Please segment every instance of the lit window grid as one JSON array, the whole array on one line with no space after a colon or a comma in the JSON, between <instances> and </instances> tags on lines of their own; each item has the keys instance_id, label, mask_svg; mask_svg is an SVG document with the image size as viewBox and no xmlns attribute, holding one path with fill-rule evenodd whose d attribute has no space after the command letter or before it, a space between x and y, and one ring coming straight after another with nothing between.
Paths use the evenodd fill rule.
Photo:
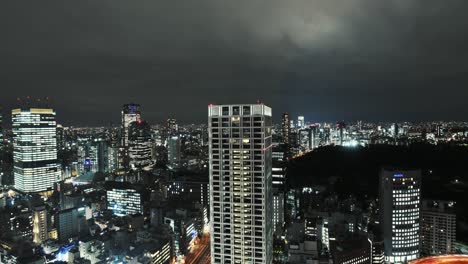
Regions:
<instances>
[{"instance_id":1,"label":"lit window grid","mask_svg":"<svg viewBox=\"0 0 468 264\"><path fill-rule=\"evenodd\" d=\"M271 257L265 251L272 249L269 239L271 231L271 206L267 203L271 200L266 197L271 191L271 164L263 163L261 171L264 182L257 187L252 180L259 171L254 170L254 166L248 166L255 162L252 155L254 150L262 150L264 154L262 161L271 160L271 151L269 147L271 141L270 128L262 128L262 145L256 148L251 148L247 151L232 148L232 144L248 144L255 139L250 131L250 137L241 137L241 139L219 136L220 140L227 140L230 144L229 148L221 147L219 155L223 155L223 150L228 150L229 159L222 159L231 165L228 170L224 170L219 162L220 169L214 169L213 164L213 153L212 130L213 126L210 118L210 196L219 200L221 206L217 207L220 213L215 213L213 202L211 211L212 255L212 263L221 263L225 261L231 261L235 263L261 263L270 262L266 259ZM234 180L227 182L219 180L220 189L223 183L228 183L229 187L234 189L230 192L213 192L213 171L222 178L223 172L227 172ZM253 122L242 122L242 124L223 126L222 129L242 129L246 127L254 127ZM243 202L244 198L261 201L261 214L255 214L255 206L252 202L248 203ZM220 207L227 208L223 205L227 205L231 213L224 216ZM230 235L223 233L223 227L228 227ZM255 187L262 191L262 196L254 192ZM231 121L237 122L240 118L230 116ZM261 225L254 224L256 219L261 220ZM254 245L255 241L263 246L258 248ZM214 243L215 238L219 238L222 242ZM237 198L241 202L230 202ZM255 235L255 231L260 231L261 235ZM218 227L220 231L216 232L214 227ZM225 197L229 202L223 202ZM255 253L262 256L257 258ZM265 118L260 121L265 122ZM234 231L234 236L230 230ZM226 220L229 224L225 224Z\"/></svg>"},{"instance_id":2,"label":"lit window grid","mask_svg":"<svg viewBox=\"0 0 468 264\"><path fill-rule=\"evenodd\" d=\"M13 111L12 116L13 148L14 146L13 156L15 163L14 175L15 181L15 187L19 190L27 192L39 192L52 188L54 183L60 180L60 170L58 169L57 156L56 130L55 113L50 109L44 109L47 111L33 111L23 110L17 111ZM29 167L26 163L32 163L41 162L44 164L40 167Z\"/></svg>"}]
</instances>

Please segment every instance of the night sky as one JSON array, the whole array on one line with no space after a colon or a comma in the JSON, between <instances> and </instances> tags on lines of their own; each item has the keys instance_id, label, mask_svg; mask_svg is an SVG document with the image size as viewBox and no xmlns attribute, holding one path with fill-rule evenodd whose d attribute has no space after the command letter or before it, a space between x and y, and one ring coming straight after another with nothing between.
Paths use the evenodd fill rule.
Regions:
<instances>
[{"instance_id":1,"label":"night sky","mask_svg":"<svg viewBox=\"0 0 468 264\"><path fill-rule=\"evenodd\" d=\"M215 0L177 1L137 0L15 1L2 1L0 8L0 102L7 113L15 103L18 96L49 97L58 115L58 121L67 125L97 125L106 122L118 122L121 105L130 102L141 103L144 118L153 123L175 116L180 122L206 122L208 103L253 103L260 100L273 107L273 112L277 119L284 110L294 115L303 114L308 121L363 120L466 120L468 116L468 1L464 0L384 0L249 0L231 1Z\"/></svg>"}]
</instances>

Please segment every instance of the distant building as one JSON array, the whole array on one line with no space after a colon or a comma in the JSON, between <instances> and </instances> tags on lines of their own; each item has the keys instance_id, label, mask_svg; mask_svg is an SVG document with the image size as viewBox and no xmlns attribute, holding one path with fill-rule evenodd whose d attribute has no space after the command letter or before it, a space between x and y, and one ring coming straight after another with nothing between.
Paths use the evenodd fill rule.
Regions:
<instances>
[{"instance_id":1,"label":"distant building","mask_svg":"<svg viewBox=\"0 0 468 264\"><path fill-rule=\"evenodd\" d=\"M230 263L253 263L271 264L273 259L273 215L272 164L271 149L272 145L271 126L272 119L271 108L261 104L251 105L210 105L208 111L209 127L210 194L211 202L210 213L211 231L211 264Z\"/></svg>"},{"instance_id":2,"label":"distant building","mask_svg":"<svg viewBox=\"0 0 468 264\"><path fill-rule=\"evenodd\" d=\"M384 249L386 260L393 263L404 263L419 258L420 254L420 209L421 181L421 170L414 170L382 169L380 177L380 208L382 231L384 242Z\"/></svg>"},{"instance_id":3,"label":"distant building","mask_svg":"<svg viewBox=\"0 0 468 264\"><path fill-rule=\"evenodd\" d=\"M281 126L282 128L282 133L283 143L286 144L290 144L290 138L291 128L291 124L290 126L291 121L288 113L283 113Z\"/></svg>"},{"instance_id":4,"label":"distant building","mask_svg":"<svg viewBox=\"0 0 468 264\"><path fill-rule=\"evenodd\" d=\"M429 255L435 255L450 254L455 252L454 248L454 244L456 240L456 215L453 209L449 207L450 203L443 201L433 201L425 200L423 206L421 228L422 254L426 256Z\"/></svg>"},{"instance_id":5,"label":"distant building","mask_svg":"<svg viewBox=\"0 0 468 264\"><path fill-rule=\"evenodd\" d=\"M61 171L58 164L57 159L56 122L55 117L56 113L52 109L46 108L20 108L12 110L13 153L15 188L23 192L31 193L42 192L53 188L54 183L59 181L61 177Z\"/></svg>"},{"instance_id":6,"label":"distant building","mask_svg":"<svg viewBox=\"0 0 468 264\"><path fill-rule=\"evenodd\" d=\"M106 240L94 239L90 237L84 240L80 240L78 244L79 254L80 258L90 261L90 263L101 263L105 262L107 257L109 256L110 240Z\"/></svg>"},{"instance_id":7,"label":"distant building","mask_svg":"<svg viewBox=\"0 0 468 264\"><path fill-rule=\"evenodd\" d=\"M169 167L173 168L177 168L180 166L181 152L180 154L181 149L181 145L180 138L177 136L172 136L168 138L168 161Z\"/></svg>"},{"instance_id":8,"label":"distant building","mask_svg":"<svg viewBox=\"0 0 468 264\"><path fill-rule=\"evenodd\" d=\"M128 152L129 156L130 168L134 170L142 169L151 165L152 163L152 146L151 129L149 125L146 121L139 120L131 123L128 130L129 134L128 143Z\"/></svg>"},{"instance_id":9,"label":"distant building","mask_svg":"<svg viewBox=\"0 0 468 264\"><path fill-rule=\"evenodd\" d=\"M300 129L304 128L305 127L305 123L304 116L298 116L297 124L297 128Z\"/></svg>"},{"instance_id":10,"label":"distant building","mask_svg":"<svg viewBox=\"0 0 468 264\"><path fill-rule=\"evenodd\" d=\"M126 182L105 182L107 208L112 211L115 215L119 216L139 214L143 214L143 203L144 191L142 186L137 184L133 184Z\"/></svg>"},{"instance_id":11,"label":"distant building","mask_svg":"<svg viewBox=\"0 0 468 264\"><path fill-rule=\"evenodd\" d=\"M173 249L176 255L176 256L181 255L185 255L190 249L193 244L194 239L197 237L198 233L197 234L196 224L193 218L182 215L177 215L173 216L166 216L163 223L170 227L173 237Z\"/></svg>"},{"instance_id":12,"label":"distant building","mask_svg":"<svg viewBox=\"0 0 468 264\"><path fill-rule=\"evenodd\" d=\"M176 119L170 118L167 121L167 126L168 136L175 136L177 135L179 130L178 129L178 125Z\"/></svg>"},{"instance_id":13,"label":"distant building","mask_svg":"<svg viewBox=\"0 0 468 264\"><path fill-rule=\"evenodd\" d=\"M286 178L285 179L286 173L287 160L288 150L287 145L283 144L279 144L272 147L272 187L280 192L283 192Z\"/></svg>"},{"instance_id":14,"label":"distant building","mask_svg":"<svg viewBox=\"0 0 468 264\"><path fill-rule=\"evenodd\" d=\"M277 192L273 194L273 229L276 234L281 234L282 228L285 222L284 205L285 198L283 192Z\"/></svg>"},{"instance_id":15,"label":"distant building","mask_svg":"<svg viewBox=\"0 0 468 264\"><path fill-rule=\"evenodd\" d=\"M59 241L66 242L69 240L68 239L80 236L81 234L85 234L87 229L85 213L85 207L79 208L72 208L60 211L58 214L58 218L57 229Z\"/></svg>"},{"instance_id":16,"label":"distant building","mask_svg":"<svg viewBox=\"0 0 468 264\"><path fill-rule=\"evenodd\" d=\"M78 159L78 174L81 175L89 172L91 173L95 173L99 170L98 154L98 150L97 146L93 140L86 138L79 138L78 141L77 157Z\"/></svg>"},{"instance_id":17,"label":"distant building","mask_svg":"<svg viewBox=\"0 0 468 264\"><path fill-rule=\"evenodd\" d=\"M129 169L130 164L130 160L128 151L129 145L129 128L131 123L139 121L141 117L140 104L124 104L121 114L122 121L121 121L120 144L118 147L118 151L117 166L120 174Z\"/></svg>"},{"instance_id":18,"label":"distant building","mask_svg":"<svg viewBox=\"0 0 468 264\"><path fill-rule=\"evenodd\" d=\"M0 113L0 150L2 150L4 145L4 141L3 128L3 116L1 112ZM3 110L0 106L0 111ZM0 178L0 185L1 183L1 176ZM0 172L1 174L1 170Z\"/></svg>"},{"instance_id":19,"label":"distant building","mask_svg":"<svg viewBox=\"0 0 468 264\"><path fill-rule=\"evenodd\" d=\"M127 147L125 146L128 146L129 130L128 132L131 123L140 120L141 115L140 106L139 104L126 104L123 106L122 113L122 125L121 138L122 146Z\"/></svg>"},{"instance_id":20,"label":"distant building","mask_svg":"<svg viewBox=\"0 0 468 264\"><path fill-rule=\"evenodd\" d=\"M48 223L47 211L45 207L46 206L40 205L42 206L37 206L33 208L33 242L37 244L41 244L48 239L48 227L47 223Z\"/></svg>"},{"instance_id":21,"label":"distant building","mask_svg":"<svg viewBox=\"0 0 468 264\"><path fill-rule=\"evenodd\" d=\"M334 264L367 264L372 263L372 247L370 241L365 237L357 237L335 242L332 251Z\"/></svg>"}]
</instances>

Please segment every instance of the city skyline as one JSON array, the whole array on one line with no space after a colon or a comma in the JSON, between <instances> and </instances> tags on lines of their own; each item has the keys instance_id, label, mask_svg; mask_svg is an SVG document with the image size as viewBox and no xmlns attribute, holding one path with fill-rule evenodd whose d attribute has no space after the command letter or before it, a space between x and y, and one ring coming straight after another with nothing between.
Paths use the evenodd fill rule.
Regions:
<instances>
[{"instance_id":1,"label":"city skyline","mask_svg":"<svg viewBox=\"0 0 468 264\"><path fill-rule=\"evenodd\" d=\"M5 2L0 9L0 176L0 263L153 264L365 264L468 263L468 94L468 36L467 1L387 0L290 0L218 1L105 0L64 2L43 0Z\"/></svg>"},{"instance_id":2,"label":"city skyline","mask_svg":"<svg viewBox=\"0 0 468 264\"><path fill-rule=\"evenodd\" d=\"M342 4L335 1L260 1L255 5L244 2L223 5L211 0L181 6L177 3L110 1L96 3L79 1L67 8L57 3L48 4L28 2L27 6L14 2L6 3L1 12L0 20L6 41L0 43L0 53L4 59L0 64L2 94L0 105L10 109L17 97L33 97L50 96L56 110L62 115L58 120L63 123L73 120L78 124L98 124L104 115L116 123L119 119L114 110L124 103L136 101L144 107L147 119L152 122L167 119L167 113L175 115L182 124L191 120L206 121L204 110L207 104L253 103L261 99L278 113L287 111L320 121L329 120L464 120L468 114L463 99L467 96L467 53L462 47L468 42L462 33L467 26L463 11L468 4L464 1L438 2L416 1L387 1L383 4L365 0ZM179 105L190 106L194 111L184 111Z\"/></svg>"}]
</instances>

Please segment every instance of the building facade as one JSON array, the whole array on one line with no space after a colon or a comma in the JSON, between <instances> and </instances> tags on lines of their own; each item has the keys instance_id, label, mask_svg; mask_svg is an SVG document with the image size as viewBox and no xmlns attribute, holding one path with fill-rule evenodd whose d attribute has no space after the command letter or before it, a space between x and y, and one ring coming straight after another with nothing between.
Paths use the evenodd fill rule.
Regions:
<instances>
[{"instance_id":1,"label":"building facade","mask_svg":"<svg viewBox=\"0 0 468 264\"><path fill-rule=\"evenodd\" d=\"M435 255L450 254L455 252L454 245L456 238L456 215L452 207L450 209L450 202L438 201L424 201L423 206L421 225L421 232L422 254L426 256L431 255Z\"/></svg>"},{"instance_id":2,"label":"building facade","mask_svg":"<svg viewBox=\"0 0 468 264\"><path fill-rule=\"evenodd\" d=\"M290 142L291 125L291 121L288 113L283 113L281 126L282 128L282 135L283 143L285 144L289 144Z\"/></svg>"},{"instance_id":3,"label":"building facade","mask_svg":"<svg viewBox=\"0 0 468 264\"><path fill-rule=\"evenodd\" d=\"M139 214L143 214L143 200L144 192L142 186L136 184L132 184L127 182L106 182L105 186L106 190L106 194L107 208L112 211L115 215L120 216Z\"/></svg>"},{"instance_id":4,"label":"building facade","mask_svg":"<svg viewBox=\"0 0 468 264\"><path fill-rule=\"evenodd\" d=\"M42 192L53 188L53 185L60 180L61 172L57 160L56 123L55 116L56 114L53 109L39 108L21 108L12 110L12 121L14 170L15 188L20 191L28 193L33 193Z\"/></svg>"},{"instance_id":5,"label":"building facade","mask_svg":"<svg viewBox=\"0 0 468 264\"><path fill-rule=\"evenodd\" d=\"M181 154L181 145L180 138L177 136L170 136L168 139L168 164L170 168L177 168L180 166Z\"/></svg>"},{"instance_id":6,"label":"building facade","mask_svg":"<svg viewBox=\"0 0 468 264\"><path fill-rule=\"evenodd\" d=\"M261 104L251 105L209 105L209 140L210 182L211 263L272 263L273 247L273 215L272 168L271 108Z\"/></svg>"},{"instance_id":7,"label":"building facade","mask_svg":"<svg viewBox=\"0 0 468 264\"><path fill-rule=\"evenodd\" d=\"M131 123L129 127L129 136L128 141L129 145L128 149L130 168L134 170L141 169L149 167L152 163L152 144L151 129L149 125L146 121L139 120Z\"/></svg>"},{"instance_id":8,"label":"building facade","mask_svg":"<svg viewBox=\"0 0 468 264\"><path fill-rule=\"evenodd\" d=\"M419 258L420 254L420 215L421 203L420 199L421 191L421 170L414 170L382 169L380 177L380 208L382 231L384 242L384 250L386 262L397 263L404 263Z\"/></svg>"}]
</instances>

